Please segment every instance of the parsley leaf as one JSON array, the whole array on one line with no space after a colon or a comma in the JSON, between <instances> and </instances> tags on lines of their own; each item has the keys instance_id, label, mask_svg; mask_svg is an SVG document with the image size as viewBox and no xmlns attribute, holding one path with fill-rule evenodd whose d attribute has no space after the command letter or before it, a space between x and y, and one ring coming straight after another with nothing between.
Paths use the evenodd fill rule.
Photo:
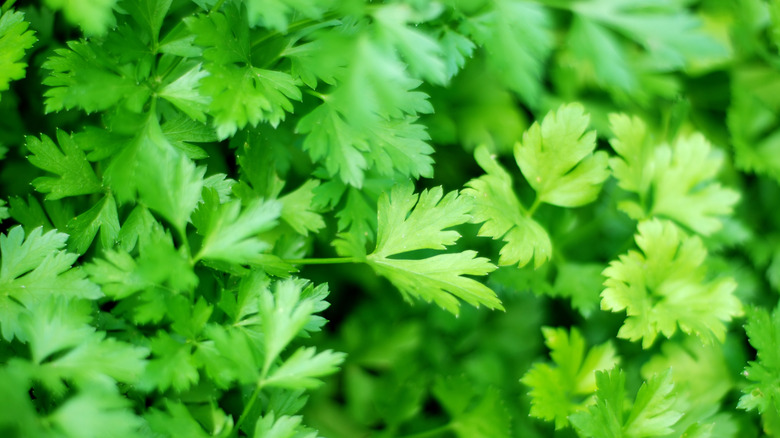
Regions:
<instances>
[{"instance_id":1,"label":"parsley leaf","mask_svg":"<svg viewBox=\"0 0 780 438\"><path fill-rule=\"evenodd\" d=\"M520 95L524 102L533 107L537 106L542 92L541 79L544 63L552 50L552 38L549 13L547 9L533 3L514 0L502 0L488 3L491 7L481 15L474 17L463 25L470 37L486 50L488 64L506 86Z\"/></svg>"},{"instance_id":2,"label":"parsley leaf","mask_svg":"<svg viewBox=\"0 0 780 438\"><path fill-rule=\"evenodd\" d=\"M561 328L542 327L542 331L555 366L545 363L536 363L523 377L520 381L531 388L529 394L532 398L530 415L548 421L554 420L556 430L565 427L569 424L569 415L584 410L592 401L592 395L596 388L595 371L610 369L619 362L614 346L608 342L592 348L586 353L585 340L577 329L573 328L570 333Z\"/></svg>"},{"instance_id":3,"label":"parsley leaf","mask_svg":"<svg viewBox=\"0 0 780 438\"><path fill-rule=\"evenodd\" d=\"M475 157L478 163L487 174L468 182L462 195L471 198L473 203L472 214L472 222L477 223L484 222L479 231L479 236L487 236L497 239L502 238L506 243L500 251L498 264L502 266L516 264L522 267L533 259L536 269L552 257L552 243L546 230L528 215L514 191L512 178L490 153L487 147L482 146L476 150Z\"/></svg>"},{"instance_id":4,"label":"parsley leaf","mask_svg":"<svg viewBox=\"0 0 780 438\"><path fill-rule=\"evenodd\" d=\"M451 428L459 438L507 438L511 436L511 419L508 411L502 402L500 392L494 388L490 388L482 394L477 393L473 383L464 378L455 378L445 379L439 378L433 386L433 394L445 409L452 419L450 424Z\"/></svg>"},{"instance_id":5,"label":"parsley leaf","mask_svg":"<svg viewBox=\"0 0 780 438\"><path fill-rule=\"evenodd\" d=\"M46 199L54 200L70 196L74 196L99 192L102 188L101 184L84 154L72 137L61 130L57 130L57 139L62 149L58 148L49 137L42 135L40 140L34 137L27 137L27 148L34 154L27 158L35 166L59 176L59 178L49 177L38 177L32 183L40 193L47 193Z\"/></svg>"},{"instance_id":6,"label":"parsley leaf","mask_svg":"<svg viewBox=\"0 0 780 438\"><path fill-rule=\"evenodd\" d=\"M246 264L258 260L258 256L264 251L268 249L270 245L257 237L258 234L275 226L281 212L282 206L278 201L257 201L247 206L242 211L241 200L232 200L224 204L220 204L218 194L212 189L204 189L203 203L199 205L193 216L193 223L203 238L200 249L195 259L209 259L238 264Z\"/></svg>"},{"instance_id":7,"label":"parsley leaf","mask_svg":"<svg viewBox=\"0 0 780 438\"><path fill-rule=\"evenodd\" d=\"M625 374L617 367L608 372L596 371L596 403L585 412L574 413L570 419L575 428L581 436L592 438L606 438L619 437L632 438L665 436L673 432L672 427L684 415L673 408L676 397L670 371L655 376L642 384L630 409L626 409Z\"/></svg>"},{"instance_id":8,"label":"parsley leaf","mask_svg":"<svg viewBox=\"0 0 780 438\"><path fill-rule=\"evenodd\" d=\"M494 292L479 282L463 275L485 275L496 268L485 258L477 257L474 251L436 255L421 259L406 259L394 257L413 251L426 249L441 250L455 243L460 236L458 232L446 229L466 222L471 218L468 214L471 207L466 198L452 191L445 196L441 187L423 191L420 195L414 194L412 185L404 184L394 187L389 194L385 193L379 198L377 240L375 250L364 259L378 274L386 277L399 289L406 299L417 297L429 302L433 301L444 309L457 314L459 306L457 297L475 306L484 305L489 308L503 309Z\"/></svg>"},{"instance_id":9,"label":"parsley leaf","mask_svg":"<svg viewBox=\"0 0 780 438\"><path fill-rule=\"evenodd\" d=\"M113 14L113 10L117 0L71 0L67 1L57 0L46 0L46 4L54 10L62 10L65 16L69 21L78 25L86 35L91 36L104 34L117 23Z\"/></svg>"},{"instance_id":10,"label":"parsley leaf","mask_svg":"<svg viewBox=\"0 0 780 438\"><path fill-rule=\"evenodd\" d=\"M302 95L295 80L286 72L263 69L253 66L247 23L247 10L244 6L239 10L233 5L227 7L224 14L220 12L185 20L186 24L196 36L195 42L204 47L203 56L208 62L203 66L208 73L200 82L201 92L210 100L209 113L213 116L218 136L222 139L226 138L247 125L255 126L262 121L267 121L275 127L285 118L285 112L292 112L293 108L290 99L301 100ZM204 103L197 95L189 100ZM194 77L188 81L194 82Z\"/></svg>"},{"instance_id":11,"label":"parsley leaf","mask_svg":"<svg viewBox=\"0 0 780 438\"><path fill-rule=\"evenodd\" d=\"M537 201L565 207L576 207L595 201L603 183L609 175L607 168L607 156L605 152L594 152L596 135L595 131L585 132L589 123L589 118L580 104L569 104L547 114L541 124L535 123L524 133L522 141L515 146L515 159L525 178L537 193Z\"/></svg>"},{"instance_id":12,"label":"parsley leaf","mask_svg":"<svg viewBox=\"0 0 780 438\"><path fill-rule=\"evenodd\" d=\"M762 416L765 429L768 433L776 434L780 432L780 425L777 421L777 407L780 400L780 358L778 354L780 342L780 311L776 309L770 314L767 310L760 308L750 308L747 313L748 317L745 329L751 345L757 350L756 360L749 362L743 374L750 383L742 389L743 394L739 401L738 407L747 410L757 410Z\"/></svg>"},{"instance_id":13,"label":"parsley leaf","mask_svg":"<svg viewBox=\"0 0 780 438\"><path fill-rule=\"evenodd\" d=\"M24 20L24 13L7 10L0 17L0 91L7 90L11 81L20 79L24 77L27 64L21 61L25 54L25 51L31 48L36 41L35 32L28 29L29 23Z\"/></svg>"},{"instance_id":14,"label":"parsley leaf","mask_svg":"<svg viewBox=\"0 0 780 438\"><path fill-rule=\"evenodd\" d=\"M118 64L104 48L95 42L79 41L68 42L68 48L56 49L55 55L45 61L42 67L52 72L42 81L51 88L44 93L46 112L66 110L78 107L89 113L108 109L120 103L125 107L138 113L151 94L151 89L144 84L143 71L127 64Z\"/></svg>"},{"instance_id":15,"label":"parsley leaf","mask_svg":"<svg viewBox=\"0 0 780 438\"><path fill-rule=\"evenodd\" d=\"M319 186L320 182L316 180L308 180L297 189L283 196L279 200L282 204L280 215L281 219L291 226L299 234L306 235L310 232L315 232L326 226L321 215L315 212L312 207L312 203L315 196L314 190Z\"/></svg>"},{"instance_id":16,"label":"parsley leaf","mask_svg":"<svg viewBox=\"0 0 780 438\"><path fill-rule=\"evenodd\" d=\"M78 268L70 269L78 256L63 251L68 235L52 231L43 234L41 228L34 229L25 237L25 231L19 226L13 228L6 234L0 235L0 292L0 326L3 338L9 341L20 335L21 331L19 319L25 309L32 309L41 301L53 293L68 298L84 298L95 299L102 296L100 289L95 285L84 278L84 272Z\"/></svg>"},{"instance_id":17,"label":"parsley leaf","mask_svg":"<svg viewBox=\"0 0 780 438\"><path fill-rule=\"evenodd\" d=\"M108 193L102 200L98 202L91 208L68 222L66 229L70 236L68 246L71 251L81 254L85 253L92 243L99 229L100 231L100 241L102 248L107 249L112 248L119 234L120 228L117 212L117 207L113 197Z\"/></svg>"},{"instance_id":18,"label":"parsley leaf","mask_svg":"<svg viewBox=\"0 0 780 438\"><path fill-rule=\"evenodd\" d=\"M737 285L731 277L723 277L707 280L705 261L707 252L699 236L688 237L671 222L654 219L639 223L635 239L642 253L632 250L613 261L603 273L606 278L602 295L602 309L618 312L626 309L627 317L617 336L635 341L642 339L643 348L650 347L659 333L671 338L678 326L684 333L697 335L707 342L713 339L723 340L726 332L725 322L742 313L740 300L734 294Z\"/></svg>"},{"instance_id":19,"label":"parsley leaf","mask_svg":"<svg viewBox=\"0 0 780 438\"><path fill-rule=\"evenodd\" d=\"M610 159L610 164L621 188L639 194L640 202L624 201L620 207L634 218L645 218L651 216L658 216L670 218L702 235L709 235L721 228L722 224L717 216L730 214L740 195L734 190L722 187L719 183L712 181L720 169L723 160L721 156L712 153L709 143L701 134L680 138L671 146L666 144L656 145L647 132L645 124L639 119L621 115L610 115L610 121L615 138L610 142L619 156Z\"/></svg>"}]
</instances>

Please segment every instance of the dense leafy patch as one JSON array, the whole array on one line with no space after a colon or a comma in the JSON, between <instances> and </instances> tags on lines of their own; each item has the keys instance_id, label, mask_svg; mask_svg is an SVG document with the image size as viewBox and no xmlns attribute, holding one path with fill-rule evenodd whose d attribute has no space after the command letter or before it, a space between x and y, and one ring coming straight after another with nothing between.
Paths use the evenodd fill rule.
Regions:
<instances>
[{"instance_id":1,"label":"dense leafy patch","mask_svg":"<svg viewBox=\"0 0 780 438\"><path fill-rule=\"evenodd\" d=\"M28 3L8 0L0 8L0 436L13 438L180 437L260 438L735 437L780 436L780 232L775 206L780 198L780 7L772 1L520 0L398 1L266 0L50 0Z\"/></svg>"}]
</instances>

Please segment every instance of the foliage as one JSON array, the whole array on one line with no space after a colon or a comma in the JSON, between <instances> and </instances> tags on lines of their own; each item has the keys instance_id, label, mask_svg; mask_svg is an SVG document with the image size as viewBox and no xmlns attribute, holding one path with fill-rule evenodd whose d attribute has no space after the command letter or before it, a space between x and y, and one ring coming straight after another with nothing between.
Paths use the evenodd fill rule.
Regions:
<instances>
[{"instance_id":1,"label":"foliage","mask_svg":"<svg viewBox=\"0 0 780 438\"><path fill-rule=\"evenodd\" d=\"M8 0L0 6L0 408L0 437L244 437L298 438L419 437L721 437L780 436L780 248L780 223L774 209L780 194L780 9L776 2L704 0L446 0L440 1L226 0Z\"/></svg>"}]
</instances>

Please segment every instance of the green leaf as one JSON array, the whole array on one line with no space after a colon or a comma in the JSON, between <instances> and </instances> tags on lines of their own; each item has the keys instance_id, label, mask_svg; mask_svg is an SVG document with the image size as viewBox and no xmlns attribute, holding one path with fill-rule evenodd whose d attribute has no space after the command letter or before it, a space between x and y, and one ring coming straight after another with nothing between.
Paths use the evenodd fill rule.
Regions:
<instances>
[{"instance_id":1,"label":"green leaf","mask_svg":"<svg viewBox=\"0 0 780 438\"><path fill-rule=\"evenodd\" d=\"M255 27L260 26L285 33L288 29L291 19L304 17L308 19L317 20L332 6L332 0L251 0L246 3L248 15L248 22L251 27Z\"/></svg>"},{"instance_id":2,"label":"green leaf","mask_svg":"<svg viewBox=\"0 0 780 438\"><path fill-rule=\"evenodd\" d=\"M725 54L724 49L711 37L704 32L701 20L681 5L672 1L665 1L658 3L643 1L635 2L627 0L610 1L600 0L591 0L574 3L572 9L578 14L599 23L632 40L648 52L649 58L656 62L655 68L661 70L679 69L687 65L694 57L719 56Z\"/></svg>"},{"instance_id":3,"label":"green leaf","mask_svg":"<svg viewBox=\"0 0 780 438\"><path fill-rule=\"evenodd\" d=\"M552 244L549 235L545 229L529 216L528 212L523 207L514 191L512 178L490 153L487 147L481 146L475 152L475 157L478 163L487 174L466 183L466 187L462 192L464 196L472 199L472 223L483 223L478 235L501 239L506 243L500 251L498 264L502 266L517 264L520 268L534 259L534 267L538 268L552 257Z\"/></svg>"},{"instance_id":4,"label":"green leaf","mask_svg":"<svg viewBox=\"0 0 780 438\"><path fill-rule=\"evenodd\" d=\"M140 112L144 104L149 98L151 91L148 87L140 83L140 78L135 77L136 72L126 71L115 63L102 47L85 41L69 41L68 48L56 49L55 54L44 62L42 67L52 72L43 79L43 84L53 87L44 92L46 113L79 107L88 113L105 110L121 103L128 109L135 112Z\"/></svg>"},{"instance_id":5,"label":"green leaf","mask_svg":"<svg viewBox=\"0 0 780 438\"><path fill-rule=\"evenodd\" d=\"M610 158L610 164L621 188L638 194L641 202L630 209L638 213L631 215L640 218L655 216L670 218L702 235L709 235L723 227L719 217L730 214L740 197L736 191L724 187L712 180L720 170L723 160L722 156L712 151L709 142L700 134L678 138L672 146L665 144L655 145L644 123L639 118L630 118L624 115L611 115L610 120L615 138L610 142L620 157Z\"/></svg>"},{"instance_id":6,"label":"green leaf","mask_svg":"<svg viewBox=\"0 0 780 438\"><path fill-rule=\"evenodd\" d=\"M596 263L589 263L585 264L575 263L567 263L558 266L556 276L551 295L571 298L572 307L578 310L585 317L591 316L598 308L601 300L600 293L602 289L602 284L604 279L602 275L603 265Z\"/></svg>"},{"instance_id":7,"label":"green leaf","mask_svg":"<svg viewBox=\"0 0 780 438\"><path fill-rule=\"evenodd\" d=\"M123 249L105 251L102 258L96 258L89 264L84 266L92 281L98 283L105 294L117 300L123 299L141 291L151 292L158 299L160 290L173 291L190 291L198 284L198 278L194 272L188 256L175 248L170 235L165 233L156 222L139 235L138 254L135 258Z\"/></svg>"},{"instance_id":8,"label":"green leaf","mask_svg":"<svg viewBox=\"0 0 780 438\"><path fill-rule=\"evenodd\" d=\"M28 22L24 21L24 13L7 10L0 17L0 92L9 89L9 82L20 79L24 77L27 63L22 61L26 50L30 49L37 40L34 31L28 30L29 26Z\"/></svg>"},{"instance_id":9,"label":"green leaf","mask_svg":"<svg viewBox=\"0 0 780 438\"><path fill-rule=\"evenodd\" d=\"M548 10L537 4L518 0L499 0L492 3L485 13L466 22L464 26L474 41L485 48L488 64L507 87L520 95L524 102L532 107L538 106L542 90L541 82L544 64L552 49L551 21Z\"/></svg>"},{"instance_id":10,"label":"green leaf","mask_svg":"<svg viewBox=\"0 0 780 438\"><path fill-rule=\"evenodd\" d=\"M377 8L373 15L378 27L380 41L393 47L401 54L413 73L432 83L439 84L444 84L447 78L445 65L442 59L442 49L434 39L413 27L409 27L408 23L414 21L412 8L403 4L390 4Z\"/></svg>"},{"instance_id":11,"label":"green leaf","mask_svg":"<svg viewBox=\"0 0 780 438\"><path fill-rule=\"evenodd\" d=\"M635 341L642 339L643 348L650 347L659 333L671 338L678 326L686 334L695 334L705 341L723 340L726 332L725 323L742 313L740 300L734 294L737 285L732 278L722 276L708 281L704 262L708 254L699 236L688 237L671 222L654 219L639 223L636 242L642 253L632 250L613 261L603 273L606 278L602 295L601 309L618 312L626 309L627 317L617 336Z\"/></svg>"},{"instance_id":12,"label":"green leaf","mask_svg":"<svg viewBox=\"0 0 780 438\"><path fill-rule=\"evenodd\" d=\"M102 296L100 289L94 284L84 278L84 273L78 268L70 269L78 256L63 251L68 236L52 230L43 234L40 228L33 229L25 239L25 233L21 227L14 227L6 234L0 234L0 303L0 328L5 339L10 341L22 333L19 319L26 309L33 309L38 303L51 297L96 299Z\"/></svg>"},{"instance_id":13,"label":"green leaf","mask_svg":"<svg viewBox=\"0 0 780 438\"><path fill-rule=\"evenodd\" d=\"M261 288L258 306L259 314L263 322L263 335L265 342L265 355L263 365L263 374L267 374L271 365L290 342L306 325L315 309L313 300L301 299L303 290L307 282L300 279L284 279L276 282L273 293L267 288ZM320 288L327 287L323 284Z\"/></svg>"},{"instance_id":14,"label":"green leaf","mask_svg":"<svg viewBox=\"0 0 780 438\"><path fill-rule=\"evenodd\" d=\"M159 331L155 337L151 338L150 349L153 355L146 368L144 373L139 382L139 386L149 391L154 390L165 392L169 387L177 391L182 391L186 390L199 381L196 358L193 354L193 345L174 338L167 332Z\"/></svg>"},{"instance_id":15,"label":"green leaf","mask_svg":"<svg viewBox=\"0 0 780 438\"><path fill-rule=\"evenodd\" d=\"M299 133L308 134L304 140L303 147L315 162L323 160L325 167L330 175L338 175L343 182L359 188L362 186L365 171L368 166L367 160L363 153L369 149L362 135L347 123L344 119L333 107L326 102L300 119L296 128Z\"/></svg>"},{"instance_id":16,"label":"green leaf","mask_svg":"<svg viewBox=\"0 0 780 438\"><path fill-rule=\"evenodd\" d=\"M765 431L772 434L780 432L777 422L777 407L780 402L780 348L780 312L776 308L771 313L761 308L750 308L747 313L748 317L745 329L751 345L756 349L756 360L749 362L743 374L750 383L742 389L743 394L738 402L738 408L748 410L756 410L762 417Z\"/></svg>"},{"instance_id":17,"label":"green leaf","mask_svg":"<svg viewBox=\"0 0 780 438\"><path fill-rule=\"evenodd\" d=\"M461 234L448 228L465 223L471 218L468 214L471 207L467 199L452 191L443 197L442 187L424 191L419 195L414 194L411 184L396 185L388 196L386 192L379 198L377 240L375 249L365 260L378 274L386 277L399 289L406 299L413 297L420 298L428 302L433 301L446 310L457 314L459 306L457 297L474 306L484 305L489 308L503 309L500 302L491 289L466 275L483 276L496 268L485 258L477 257L474 251L436 255L421 259L408 259L393 257L413 251L427 249L442 250L456 242Z\"/></svg>"},{"instance_id":18,"label":"green leaf","mask_svg":"<svg viewBox=\"0 0 780 438\"><path fill-rule=\"evenodd\" d=\"M514 154L518 165L527 181L536 192L537 201L565 207L575 207L587 204L595 200L603 183L609 175L607 168L607 154L601 151L594 153L596 136L595 131L585 132L589 124L589 118L580 104L562 105L557 111L548 113L540 124L536 122L524 133L522 141L515 146Z\"/></svg>"},{"instance_id":19,"label":"green leaf","mask_svg":"<svg viewBox=\"0 0 780 438\"><path fill-rule=\"evenodd\" d=\"M286 72L263 69L252 65L247 24L247 9L242 7L240 11L232 6L226 8L226 14L216 13L184 20L196 36L196 43L206 47L202 55L208 62L203 66L209 75L200 80L200 93L210 100L209 113L214 116L214 122L219 138L224 139L247 125L255 126L262 121L267 121L273 126L277 126L285 117L285 112L292 112L293 108L290 99L301 100L302 96L295 80Z\"/></svg>"},{"instance_id":20,"label":"green leaf","mask_svg":"<svg viewBox=\"0 0 780 438\"><path fill-rule=\"evenodd\" d=\"M448 81L454 76L464 67L467 59L472 57L475 48L475 44L465 36L448 28L444 28L440 37L439 42L442 49L445 66L445 75Z\"/></svg>"},{"instance_id":21,"label":"green leaf","mask_svg":"<svg viewBox=\"0 0 780 438\"><path fill-rule=\"evenodd\" d=\"M335 373L339 366L344 360L346 354L327 350L317 353L315 347L301 347L285 360L281 366L272 371L269 377L264 381L266 385L292 389L305 388L315 388L323 383L316 378Z\"/></svg>"},{"instance_id":22,"label":"green leaf","mask_svg":"<svg viewBox=\"0 0 780 438\"><path fill-rule=\"evenodd\" d=\"M158 95L172 103L189 117L200 122L204 122L206 118L204 113L208 108L210 101L209 97L201 94L198 87L203 78L207 77L208 73L201 69L201 65L197 64L163 87L159 90Z\"/></svg>"},{"instance_id":23,"label":"green leaf","mask_svg":"<svg viewBox=\"0 0 780 438\"><path fill-rule=\"evenodd\" d=\"M596 403L585 412L573 414L570 419L578 433L583 437L602 438L616 438L663 437L673 432L672 428L683 415L674 409L675 395L670 371L657 375L643 383L630 410L625 408L625 374L617 367L608 372L604 371L596 372L596 381L598 389L596 393Z\"/></svg>"},{"instance_id":24,"label":"green leaf","mask_svg":"<svg viewBox=\"0 0 780 438\"><path fill-rule=\"evenodd\" d=\"M109 436L120 438L142 438L141 428L144 423L142 419L136 416L131 409L131 401L117 393L116 389L110 388L88 387L69 399L47 418L66 438L99 438Z\"/></svg>"},{"instance_id":25,"label":"green leaf","mask_svg":"<svg viewBox=\"0 0 780 438\"><path fill-rule=\"evenodd\" d=\"M316 438L318 433L309 431L302 431L301 424L302 417L298 416L279 416L277 419L273 412L271 412L257 420L253 436L255 438Z\"/></svg>"},{"instance_id":26,"label":"green leaf","mask_svg":"<svg viewBox=\"0 0 780 438\"><path fill-rule=\"evenodd\" d=\"M169 399L165 399L164 403L165 407L165 411L152 407L144 417L152 431L166 437L170 437L185 436L195 438L210 438L212 435L206 432L203 428L193 417L186 405L180 402Z\"/></svg>"},{"instance_id":27,"label":"green leaf","mask_svg":"<svg viewBox=\"0 0 780 438\"><path fill-rule=\"evenodd\" d=\"M280 217L298 233L306 236L310 232L316 232L326 226L321 215L313 210L312 202L315 196L314 190L319 186L320 182L317 180L309 180L295 190L285 195L279 199L282 205Z\"/></svg>"},{"instance_id":28,"label":"green leaf","mask_svg":"<svg viewBox=\"0 0 780 438\"><path fill-rule=\"evenodd\" d=\"M722 223L717 217L731 214L734 206L740 197L739 193L731 189L721 187L720 183L712 181L720 169L723 161L723 156L711 154L710 144L700 133L687 138L681 138L674 144L673 149L662 147L656 149L655 163L657 167L654 187L656 195L651 212L653 215L669 217L702 235L708 235L722 228Z\"/></svg>"},{"instance_id":29,"label":"green leaf","mask_svg":"<svg viewBox=\"0 0 780 438\"><path fill-rule=\"evenodd\" d=\"M115 26L116 22L113 13L113 9L117 0L46 0L45 3L51 8L55 10L62 10L65 16L70 22L78 25L87 36L93 36L106 34L107 30Z\"/></svg>"},{"instance_id":30,"label":"green leaf","mask_svg":"<svg viewBox=\"0 0 780 438\"><path fill-rule=\"evenodd\" d=\"M275 226L282 209L282 204L276 201L270 201L264 202L259 200L247 206L242 210L241 201L233 200L221 205L217 193L212 189L205 189L203 193L203 202L193 214L193 223L203 238L199 252L195 259L205 259L216 260L238 264L247 264L257 260L261 253L269 248L269 244L259 238L258 234Z\"/></svg>"},{"instance_id":31,"label":"green leaf","mask_svg":"<svg viewBox=\"0 0 780 438\"><path fill-rule=\"evenodd\" d=\"M551 351L550 355L555 365L544 363L536 363L523 377L520 381L531 388L529 394L532 398L530 415L548 421L554 421L556 430L568 426L568 419L571 414L585 410L592 401L593 394L596 389L595 371L611 369L620 362L613 345L608 342L592 348L586 353L586 342L577 328L572 328L570 333L561 328L542 327L545 343Z\"/></svg>"},{"instance_id":32,"label":"green leaf","mask_svg":"<svg viewBox=\"0 0 780 438\"><path fill-rule=\"evenodd\" d=\"M464 377L443 379L438 377L433 387L433 394L442 405L451 418L450 427L459 438L507 438L512 436L509 412L501 399L501 393L494 388L488 388L484 393L478 392L474 384Z\"/></svg>"},{"instance_id":33,"label":"green leaf","mask_svg":"<svg viewBox=\"0 0 780 438\"><path fill-rule=\"evenodd\" d=\"M58 175L58 177L39 177L32 181L37 191L47 194L46 199L53 200L59 199L64 197L95 193L100 191L102 187L85 155L75 142L72 137L61 130L57 130L57 139L60 145L61 149L46 135L42 135L40 140L34 137L27 137L27 148L34 154L28 157L31 163L39 168Z\"/></svg>"},{"instance_id":34,"label":"green leaf","mask_svg":"<svg viewBox=\"0 0 780 438\"><path fill-rule=\"evenodd\" d=\"M266 121L275 127L287 117L285 113L294 111L290 99L301 100L302 95L294 79L288 73L251 67L241 68L233 65L217 66L213 64L207 64L206 68L210 75L201 81L201 92L212 100L208 110L213 116L218 136L223 139L234 134L237 129L250 125L255 126L262 121Z\"/></svg>"},{"instance_id":35,"label":"green leaf","mask_svg":"<svg viewBox=\"0 0 780 438\"><path fill-rule=\"evenodd\" d=\"M83 255L92 243L99 229L100 231L100 240L102 248L109 249L113 247L116 242L120 229L117 213L117 208L113 196L107 194L102 200L98 202L91 208L85 212L69 221L66 229L70 236L68 247L72 251Z\"/></svg>"},{"instance_id":36,"label":"green leaf","mask_svg":"<svg viewBox=\"0 0 780 438\"><path fill-rule=\"evenodd\" d=\"M126 0L121 3L122 8L129 12L133 19L139 23L147 31L154 41L158 40L159 34L164 20L172 4L172 0Z\"/></svg>"},{"instance_id":37,"label":"green leaf","mask_svg":"<svg viewBox=\"0 0 780 438\"><path fill-rule=\"evenodd\" d=\"M124 167L130 167L131 175L119 173L116 178L134 178L130 181L116 181L135 185L142 201L146 206L160 214L172 224L180 234L183 234L191 214L200 200L205 168L197 168L192 161L174 148L165 137L156 119L152 117L146 122L143 132L139 133L135 144L137 159L133 170L133 163L124 163Z\"/></svg>"}]
</instances>

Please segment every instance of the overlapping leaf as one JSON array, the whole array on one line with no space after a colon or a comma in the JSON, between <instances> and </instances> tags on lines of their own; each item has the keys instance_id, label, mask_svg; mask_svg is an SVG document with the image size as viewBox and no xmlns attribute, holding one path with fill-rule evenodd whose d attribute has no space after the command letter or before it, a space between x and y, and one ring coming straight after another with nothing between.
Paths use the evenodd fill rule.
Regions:
<instances>
[{"instance_id":1,"label":"overlapping leaf","mask_svg":"<svg viewBox=\"0 0 780 438\"><path fill-rule=\"evenodd\" d=\"M654 219L639 223L636 241L642 253L632 250L613 261L602 274L607 278L602 296L601 308L617 312L625 310L628 315L617 336L635 341L642 339L643 348L651 346L659 333L670 338L679 327L683 332L696 335L707 341L714 339L723 340L726 332L725 323L742 313L741 302L734 294L736 284L732 278L723 276L707 281L705 261L707 252L699 236L687 236L671 222Z\"/></svg>"},{"instance_id":2,"label":"overlapping leaf","mask_svg":"<svg viewBox=\"0 0 780 438\"><path fill-rule=\"evenodd\" d=\"M593 347L586 353L585 339L575 327L568 334L565 329L544 327L542 331L555 366L545 363L537 363L525 374L521 381L531 388L532 405L530 415L548 421L554 421L556 429L568 426L570 414L582 411L592 402L591 398L596 388L595 371L610 369L620 361L612 343L606 343Z\"/></svg>"},{"instance_id":3,"label":"overlapping leaf","mask_svg":"<svg viewBox=\"0 0 780 438\"><path fill-rule=\"evenodd\" d=\"M442 250L456 242L461 234L448 228L467 222L470 218L468 214L471 207L467 199L452 191L445 196L441 187L423 191L420 195L414 194L412 185L405 184L394 187L389 194L385 193L379 198L377 241L374 251L364 259L378 274L384 276L399 289L405 298L420 298L426 301L433 301L450 312L458 313L459 298L475 306L484 305L489 308L502 308L500 302L493 291L481 283L467 276L482 276L492 271L496 268L485 258L478 257L474 251L465 251L458 253L440 254L420 259L400 258L403 254L423 249Z\"/></svg>"}]
</instances>

